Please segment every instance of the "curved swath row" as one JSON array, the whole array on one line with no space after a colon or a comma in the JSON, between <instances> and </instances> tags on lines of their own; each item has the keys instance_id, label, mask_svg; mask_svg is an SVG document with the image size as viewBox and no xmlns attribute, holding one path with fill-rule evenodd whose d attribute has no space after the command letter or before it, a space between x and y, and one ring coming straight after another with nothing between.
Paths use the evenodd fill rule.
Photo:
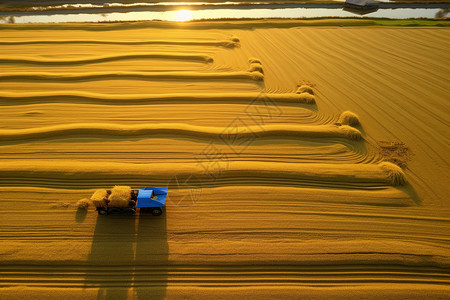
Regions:
<instances>
[{"instance_id":1,"label":"curved swath row","mask_svg":"<svg viewBox=\"0 0 450 300\"><path fill-rule=\"evenodd\" d=\"M110 105L133 105L156 104L185 103L197 103L201 104L213 103L236 104L243 103L248 104L252 101L260 99L266 101L272 101L276 104L289 104L293 105L306 104L315 104L314 97L305 94L287 93L282 93L276 94L270 93L250 93L246 92L242 93L195 93L151 94L111 94L91 93L79 91L40 92L18 93L4 92L0 91L0 105L19 105L37 103L86 103Z\"/></svg>"},{"instance_id":2,"label":"curved swath row","mask_svg":"<svg viewBox=\"0 0 450 300\"><path fill-rule=\"evenodd\" d=\"M101 123L85 124L72 124L51 126L47 127L24 129L0 129L0 143L7 143L15 142L22 143L30 140L49 139L75 137L99 137L103 138L110 137L158 137L193 138L203 140L220 139L225 143L229 142L231 143L239 139L266 138L282 136L286 138L347 138L353 140L361 140L361 133L356 129L346 125L339 126L335 125L267 125L262 128L259 126L234 127L230 130L225 130L221 127L196 126L192 125L172 123L165 123L134 125L108 124Z\"/></svg>"},{"instance_id":3,"label":"curved swath row","mask_svg":"<svg viewBox=\"0 0 450 300\"><path fill-rule=\"evenodd\" d=\"M209 41L189 40L127 40L71 40L67 39L67 40L62 39L60 40L26 40L14 41L0 40L0 45L25 45L48 44L57 44L55 45L64 44L82 44L105 45L167 45L202 46L211 46L231 48L239 46L239 41L227 40L211 40Z\"/></svg>"},{"instance_id":4,"label":"curved swath row","mask_svg":"<svg viewBox=\"0 0 450 300\"><path fill-rule=\"evenodd\" d=\"M216 183L220 185L256 185L260 184L265 185L311 186L320 185L331 187L362 188L401 184L403 173L397 173L395 168L388 169L383 163L377 164L337 164L260 162L250 161L235 161L230 163L226 162L219 163L221 168L221 174ZM198 176L200 181L209 177L204 171L203 167L197 163L165 163L139 164L104 162L93 162L66 160L50 161L40 160L32 163L28 160L4 160L0 167L0 175L2 179L2 185L7 186L20 178L27 181L31 185L36 182L38 186L47 180L51 181L45 185L54 185L58 180L67 185L69 180L77 180L77 185L86 180L88 184L99 179L105 183L115 180L121 181L125 178L143 182L151 178L155 185L167 184L174 175L183 177Z\"/></svg>"},{"instance_id":5,"label":"curved swath row","mask_svg":"<svg viewBox=\"0 0 450 300\"><path fill-rule=\"evenodd\" d=\"M124 60L143 59L156 59L171 60L194 61L209 63L213 62L213 58L211 56L204 54L198 54L166 53L123 53L125 54L109 55L73 59L54 59L30 57L0 56L0 64L18 64L41 65L57 66L87 64L91 64Z\"/></svg>"},{"instance_id":6,"label":"curved swath row","mask_svg":"<svg viewBox=\"0 0 450 300\"><path fill-rule=\"evenodd\" d=\"M182 141L183 145L177 139L154 139L150 145L165 145L167 151L162 151L161 147L149 146L149 140L116 141L112 139L110 142L100 141L91 141L83 143L83 147L74 147L73 143L68 143L64 141L48 143L44 141L28 143L25 148L23 143L19 150L15 143L1 148L4 155L14 154L14 159L67 159L68 154L73 160L82 160L89 156L95 156L97 161L134 162L138 161L147 162L154 160L161 162L171 162L175 161L181 164L202 159L200 155L193 157L191 153L198 153L205 148L203 143L194 141L190 142ZM348 164L377 163L380 159L376 152L368 152L361 148L360 142L355 142L344 139L339 139L316 143L317 138L306 142L293 140L291 144L274 144L269 141L254 146L250 146L247 151L240 154L228 155L229 159L235 161L262 161L269 162L316 163L344 163ZM269 159L264 151L274 151L273 155ZM222 145L220 150L225 151L230 148L226 145ZM108 149L98 149L99 145L102 145ZM311 154L311 147L314 147L315 152ZM130 147L132 147L132 158L130 152Z\"/></svg>"},{"instance_id":7,"label":"curved swath row","mask_svg":"<svg viewBox=\"0 0 450 300\"><path fill-rule=\"evenodd\" d=\"M13 81L26 82L30 81L35 82L79 82L88 81L111 80L139 80L148 81L171 80L242 80L261 81L264 79L264 75L259 72L245 72L241 71L231 72L208 72L210 73L187 71L147 72L107 71L102 72L57 73L43 72L22 72L0 73L0 81Z\"/></svg>"}]
</instances>

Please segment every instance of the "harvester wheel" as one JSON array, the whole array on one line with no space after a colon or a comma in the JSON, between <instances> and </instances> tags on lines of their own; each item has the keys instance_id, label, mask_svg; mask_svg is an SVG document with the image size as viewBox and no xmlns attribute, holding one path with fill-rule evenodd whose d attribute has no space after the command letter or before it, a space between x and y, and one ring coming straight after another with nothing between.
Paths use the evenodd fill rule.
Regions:
<instances>
[{"instance_id":1,"label":"harvester wheel","mask_svg":"<svg viewBox=\"0 0 450 300\"><path fill-rule=\"evenodd\" d=\"M98 214L101 215L107 215L107 213L106 209L102 208L98 209Z\"/></svg>"},{"instance_id":2,"label":"harvester wheel","mask_svg":"<svg viewBox=\"0 0 450 300\"><path fill-rule=\"evenodd\" d=\"M151 212L153 216L160 216L162 213L162 209L160 208L153 208Z\"/></svg>"},{"instance_id":3,"label":"harvester wheel","mask_svg":"<svg viewBox=\"0 0 450 300\"><path fill-rule=\"evenodd\" d=\"M123 211L121 209L116 207L111 207L113 208L108 208L108 214L119 214Z\"/></svg>"},{"instance_id":4,"label":"harvester wheel","mask_svg":"<svg viewBox=\"0 0 450 300\"><path fill-rule=\"evenodd\" d=\"M124 214L129 215L134 215L136 211L134 210L136 209L131 208L127 208L126 210L125 208Z\"/></svg>"}]
</instances>

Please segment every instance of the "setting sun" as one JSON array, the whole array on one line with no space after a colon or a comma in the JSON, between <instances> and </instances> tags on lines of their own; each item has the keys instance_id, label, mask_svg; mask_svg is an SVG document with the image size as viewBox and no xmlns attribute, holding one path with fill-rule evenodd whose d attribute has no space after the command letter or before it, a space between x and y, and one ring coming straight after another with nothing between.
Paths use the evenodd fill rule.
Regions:
<instances>
[{"instance_id":1,"label":"setting sun","mask_svg":"<svg viewBox=\"0 0 450 300\"><path fill-rule=\"evenodd\" d=\"M174 13L174 20L177 21L188 21L192 19L192 11L183 9L182 10L176 11Z\"/></svg>"}]
</instances>

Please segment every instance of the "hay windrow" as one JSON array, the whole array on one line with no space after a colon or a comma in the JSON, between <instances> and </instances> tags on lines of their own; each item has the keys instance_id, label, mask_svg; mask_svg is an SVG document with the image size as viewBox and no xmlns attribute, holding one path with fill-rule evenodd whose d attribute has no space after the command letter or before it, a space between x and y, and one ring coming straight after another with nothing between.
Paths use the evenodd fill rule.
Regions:
<instances>
[{"instance_id":1,"label":"hay windrow","mask_svg":"<svg viewBox=\"0 0 450 300\"><path fill-rule=\"evenodd\" d=\"M129 46L138 45L173 45L188 46L192 45L197 46L211 46L231 48L237 47L240 43L235 41L229 40L213 40L209 41L203 40L178 40L174 39L158 40L107 40L103 39L99 40L87 39L30 39L28 40L24 39L19 40L0 40L0 45L25 45L48 44L52 45L65 44L69 44L73 45L80 44L107 45L131 45Z\"/></svg>"},{"instance_id":2,"label":"hay windrow","mask_svg":"<svg viewBox=\"0 0 450 300\"><path fill-rule=\"evenodd\" d=\"M350 111L346 111L342 112L339 118L339 123L345 125L356 126L360 124L359 117L354 113Z\"/></svg>"},{"instance_id":3,"label":"hay windrow","mask_svg":"<svg viewBox=\"0 0 450 300\"><path fill-rule=\"evenodd\" d=\"M392 163L388 162L382 162L378 164L385 174L386 176L387 182L394 186L403 185L406 183L405 175L402 169L398 166Z\"/></svg>"},{"instance_id":4,"label":"hay windrow","mask_svg":"<svg viewBox=\"0 0 450 300\"><path fill-rule=\"evenodd\" d=\"M203 180L207 180L209 175L204 173L204 167L195 162L181 164L177 162L140 164L131 163L103 162L64 161L50 164L46 161L35 162L31 165L29 160L16 161L0 164L0 178L9 178L11 174L25 178L45 178L53 187L59 182L76 181L85 185L100 184L106 185L113 180L123 182L132 178L136 185L143 186L147 185L150 177L153 185L168 185L174 188L178 183L171 181L174 169L181 178L194 177L193 185L198 186ZM217 164L223 171L215 184L219 186L236 185L242 186L261 185L270 185L275 182L280 186L309 186L312 180L326 187L331 183L334 188L338 186L354 188L357 182L363 187L385 186L387 181L386 173L380 166L373 164L308 163L272 162L243 160L234 162L224 169L228 162L221 162ZM126 192L121 200L127 200L131 195L126 187ZM116 206L116 204L109 202L108 206ZM99 178L93 184L92 178ZM111 198L115 198L114 194Z\"/></svg>"},{"instance_id":5,"label":"hay windrow","mask_svg":"<svg viewBox=\"0 0 450 300\"><path fill-rule=\"evenodd\" d=\"M58 65L65 66L63 65L92 64L110 62L139 59L156 59L171 60L194 61L205 62L209 63L213 61L213 59L210 55L202 54L167 53L149 52L147 53L124 53L112 55L104 55L98 56L77 58L53 59L37 57L32 57L0 56L0 63L17 64L44 65Z\"/></svg>"},{"instance_id":6,"label":"hay windrow","mask_svg":"<svg viewBox=\"0 0 450 300\"><path fill-rule=\"evenodd\" d=\"M167 104L171 101L191 103L215 102L219 103L224 102L228 104L232 102L236 103L243 102L247 103L252 100L258 97L259 93L250 92L220 93L179 93L157 94L108 94L66 90L67 91L48 91L20 93L15 93L0 91L0 106L9 105L7 106L40 103L87 103L107 105L130 105ZM291 102L294 106L300 97L309 98L313 100L315 97L307 93L302 94L290 93L266 93L264 96L274 101ZM42 111L33 110L33 114L41 114ZM307 101L300 101L303 103Z\"/></svg>"},{"instance_id":7,"label":"hay windrow","mask_svg":"<svg viewBox=\"0 0 450 300\"><path fill-rule=\"evenodd\" d=\"M107 71L87 72L58 72L54 73L50 72L22 72L0 73L0 81L27 82L56 82L60 83L67 82L76 82L115 80L131 80L154 81L177 80L198 80L202 81L215 80L248 80L250 79L259 81L263 80L263 75L259 72L244 72L240 71L232 72L209 72L187 71L125 71L105 70ZM255 76L255 73L260 74Z\"/></svg>"},{"instance_id":8,"label":"hay windrow","mask_svg":"<svg viewBox=\"0 0 450 300\"><path fill-rule=\"evenodd\" d=\"M197 140L208 140L212 138L220 137L224 136L222 127L196 126L188 124L176 123L145 124L135 125L128 125L101 123L87 123L85 124L67 124L38 128L4 130L0 130L0 141L12 144L21 143L43 139L58 139L72 137L92 137L111 138L156 138L163 133L166 138L193 138ZM312 137L318 138L323 137L344 137L357 140L361 138L361 132L357 129L347 125L338 126L334 125L294 125L268 124L262 129L259 125L249 126L239 126L239 131L227 133L227 138L244 137L250 137L257 133L261 137L270 137L283 135L287 138Z\"/></svg>"}]
</instances>

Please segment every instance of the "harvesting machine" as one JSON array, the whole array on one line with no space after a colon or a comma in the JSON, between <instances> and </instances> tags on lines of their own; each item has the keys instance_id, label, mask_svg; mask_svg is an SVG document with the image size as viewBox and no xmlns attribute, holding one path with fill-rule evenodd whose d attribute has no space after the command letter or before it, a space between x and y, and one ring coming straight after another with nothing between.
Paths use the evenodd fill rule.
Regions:
<instances>
[{"instance_id":1,"label":"harvesting machine","mask_svg":"<svg viewBox=\"0 0 450 300\"><path fill-rule=\"evenodd\" d=\"M126 186L115 186L112 190L102 189L98 190L92 195L91 199L94 204L99 215L123 214L128 215L134 215L139 207L141 212L147 211L156 216L160 216L165 206L168 190L168 188L160 187L147 187L134 190Z\"/></svg>"}]
</instances>

